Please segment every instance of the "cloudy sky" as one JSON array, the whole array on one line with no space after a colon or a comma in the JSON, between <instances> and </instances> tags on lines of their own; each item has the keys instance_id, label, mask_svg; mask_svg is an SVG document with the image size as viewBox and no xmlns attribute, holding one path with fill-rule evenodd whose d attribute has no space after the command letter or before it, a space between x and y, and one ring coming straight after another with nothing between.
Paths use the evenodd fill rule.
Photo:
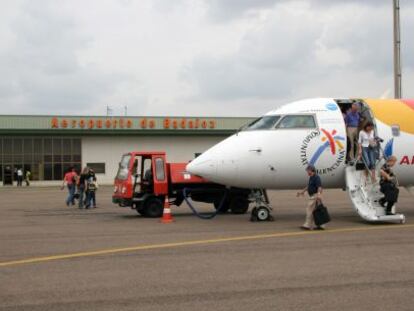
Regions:
<instances>
[{"instance_id":1,"label":"cloudy sky","mask_svg":"<svg viewBox=\"0 0 414 311\"><path fill-rule=\"evenodd\" d=\"M115 114L122 114L125 104L130 115L205 115L252 116L261 114L284 102L307 97L378 97L387 92L393 96L392 57L392 0L303 0L297 1L275 0L20 0L0 0L0 114L105 114L107 105L113 107ZM403 88L404 97L414 98L414 0L400 0L402 25Z\"/></svg>"}]
</instances>

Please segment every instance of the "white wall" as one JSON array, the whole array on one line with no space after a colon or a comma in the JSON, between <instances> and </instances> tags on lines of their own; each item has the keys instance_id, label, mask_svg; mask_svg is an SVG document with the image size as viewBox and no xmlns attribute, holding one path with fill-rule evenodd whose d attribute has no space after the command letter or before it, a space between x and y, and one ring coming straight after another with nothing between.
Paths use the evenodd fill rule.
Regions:
<instances>
[{"instance_id":1,"label":"white wall","mask_svg":"<svg viewBox=\"0 0 414 311\"><path fill-rule=\"evenodd\" d=\"M101 184L111 184L117 171L119 162L122 154L133 151L167 151L167 162L186 162L194 158L194 153L203 152L226 137L222 136L169 136L164 136L91 136L82 137L82 165L85 167L86 163L98 162L102 162L106 163L106 175L97 175L98 179Z\"/></svg>"}]
</instances>

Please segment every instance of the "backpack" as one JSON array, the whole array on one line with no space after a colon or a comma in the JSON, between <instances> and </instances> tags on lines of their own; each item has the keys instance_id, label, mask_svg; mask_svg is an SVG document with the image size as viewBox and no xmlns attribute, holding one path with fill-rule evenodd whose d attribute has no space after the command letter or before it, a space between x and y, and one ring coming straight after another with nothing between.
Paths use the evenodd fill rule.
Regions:
<instances>
[{"instance_id":1,"label":"backpack","mask_svg":"<svg viewBox=\"0 0 414 311\"><path fill-rule=\"evenodd\" d=\"M96 181L89 179L87 185L88 192L89 191L95 191L97 188Z\"/></svg>"}]
</instances>

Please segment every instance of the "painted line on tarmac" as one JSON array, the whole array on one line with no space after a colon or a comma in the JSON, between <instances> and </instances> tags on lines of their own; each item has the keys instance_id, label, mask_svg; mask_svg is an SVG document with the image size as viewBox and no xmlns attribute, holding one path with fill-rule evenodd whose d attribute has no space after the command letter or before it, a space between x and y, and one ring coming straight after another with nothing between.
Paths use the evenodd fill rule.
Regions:
<instances>
[{"instance_id":1,"label":"painted line on tarmac","mask_svg":"<svg viewBox=\"0 0 414 311\"><path fill-rule=\"evenodd\" d=\"M408 225L381 225L360 227L332 229L323 231L305 231L278 233L272 233L244 236L209 239L166 243L162 244L157 244L141 245L129 247L117 248L83 252L63 254L41 257L37 257L10 261L0 262L0 267L7 267L21 265L69 259L76 258L89 257L103 255L107 255L119 253L124 253L144 250L148 250L170 248L187 246L191 246L241 241L275 238L291 237L312 235L321 234L328 234L339 233L356 232L380 230L390 230L414 228L414 224Z\"/></svg>"}]
</instances>

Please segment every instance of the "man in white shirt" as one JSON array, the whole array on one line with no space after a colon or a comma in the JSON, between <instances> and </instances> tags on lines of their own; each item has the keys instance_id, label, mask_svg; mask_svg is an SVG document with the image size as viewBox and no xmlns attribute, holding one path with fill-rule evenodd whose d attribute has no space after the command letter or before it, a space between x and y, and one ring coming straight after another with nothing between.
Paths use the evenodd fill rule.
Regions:
<instances>
[{"instance_id":1,"label":"man in white shirt","mask_svg":"<svg viewBox=\"0 0 414 311\"><path fill-rule=\"evenodd\" d=\"M17 186L22 186L23 178L23 171L20 167L17 171Z\"/></svg>"}]
</instances>

